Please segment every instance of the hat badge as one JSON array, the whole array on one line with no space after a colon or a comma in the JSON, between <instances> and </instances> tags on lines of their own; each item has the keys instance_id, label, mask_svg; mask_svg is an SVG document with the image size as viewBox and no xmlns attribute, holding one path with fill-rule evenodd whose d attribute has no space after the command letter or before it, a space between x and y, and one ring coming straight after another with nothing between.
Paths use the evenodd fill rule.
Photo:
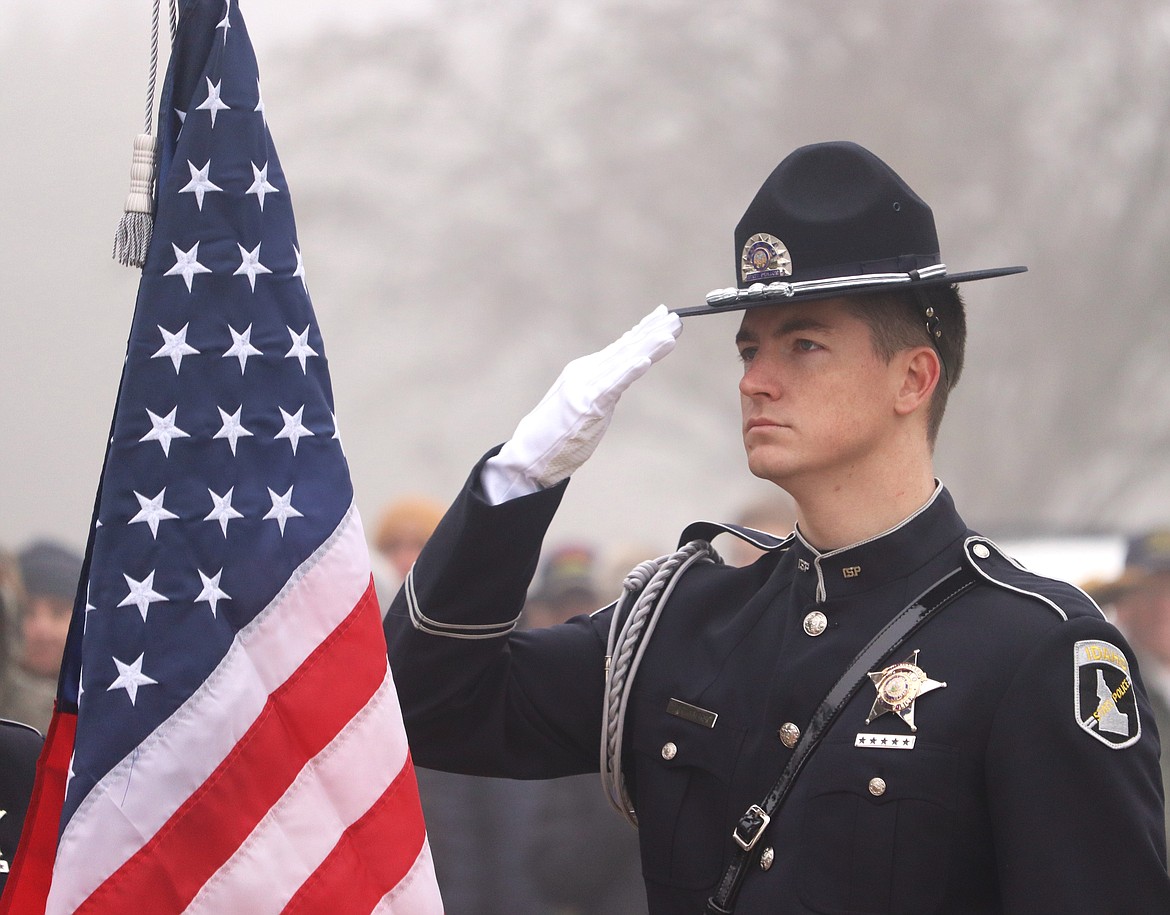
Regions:
<instances>
[{"instance_id":1,"label":"hat badge","mask_svg":"<svg viewBox=\"0 0 1170 915\"><path fill-rule=\"evenodd\" d=\"M746 240L741 256L741 280L746 283L758 282L779 277L790 276L792 272L791 256L786 246L776 237L766 233L757 233Z\"/></svg>"}]
</instances>

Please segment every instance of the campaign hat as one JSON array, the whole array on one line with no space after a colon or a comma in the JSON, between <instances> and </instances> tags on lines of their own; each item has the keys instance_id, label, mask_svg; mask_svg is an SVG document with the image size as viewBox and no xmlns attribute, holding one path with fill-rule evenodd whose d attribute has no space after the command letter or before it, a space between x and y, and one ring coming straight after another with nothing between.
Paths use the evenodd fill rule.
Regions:
<instances>
[{"instance_id":1,"label":"campaign hat","mask_svg":"<svg viewBox=\"0 0 1170 915\"><path fill-rule=\"evenodd\" d=\"M870 151L853 142L835 141L802 146L786 157L765 180L735 228L735 286L709 292L705 305L675 310L683 316L715 313L783 303L959 283L1024 272L1027 267L1013 266L952 273L943 262L932 210L891 167Z\"/></svg>"},{"instance_id":2,"label":"campaign hat","mask_svg":"<svg viewBox=\"0 0 1170 915\"><path fill-rule=\"evenodd\" d=\"M1124 567L1119 575L1109 580L1094 580L1083 585L1083 589L1100 604L1114 603L1157 580L1165 581L1170 572L1170 528L1156 528L1127 539Z\"/></svg>"}]
</instances>

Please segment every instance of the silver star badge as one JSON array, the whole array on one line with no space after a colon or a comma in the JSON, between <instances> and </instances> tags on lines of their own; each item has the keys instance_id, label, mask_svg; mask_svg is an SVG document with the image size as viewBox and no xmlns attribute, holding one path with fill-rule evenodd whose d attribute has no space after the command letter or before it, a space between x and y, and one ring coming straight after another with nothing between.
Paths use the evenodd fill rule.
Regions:
<instances>
[{"instance_id":1,"label":"silver star badge","mask_svg":"<svg viewBox=\"0 0 1170 915\"><path fill-rule=\"evenodd\" d=\"M917 664L919 650L914 650L912 654L903 661L868 675L876 687L877 695L866 721L866 725L885 713L894 713L908 724L912 732L917 730L914 721L914 704L916 699L928 692L947 686L946 682L930 679Z\"/></svg>"}]
</instances>

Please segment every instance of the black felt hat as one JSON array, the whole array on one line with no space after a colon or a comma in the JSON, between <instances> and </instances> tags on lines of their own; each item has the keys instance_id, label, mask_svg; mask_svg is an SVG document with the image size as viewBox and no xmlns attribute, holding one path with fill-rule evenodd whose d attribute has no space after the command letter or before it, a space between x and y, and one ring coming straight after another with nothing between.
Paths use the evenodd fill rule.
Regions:
<instances>
[{"instance_id":1,"label":"black felt hat","mask_svg":"<svg viewBox=\"0 0 1170 915\"><path fill-rule=\"evenodd\" d=\"M762 185L739 222L735 234L737 286L710 292L706 305L676 310L681 315L707 314L762 305L895 290L931 284L951 284L1023 272L1027 268L1016 266L950 274L942 261L932 210L886 163L866 149L852 142L838 141L800 147L783 160Z\"/></svg>"}]
</instances>

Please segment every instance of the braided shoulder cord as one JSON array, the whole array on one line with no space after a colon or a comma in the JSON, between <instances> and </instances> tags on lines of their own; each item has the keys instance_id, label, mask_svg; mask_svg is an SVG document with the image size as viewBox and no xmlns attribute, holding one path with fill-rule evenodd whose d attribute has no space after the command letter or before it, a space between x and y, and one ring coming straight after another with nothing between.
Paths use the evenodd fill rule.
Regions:
<instances>
[{"instance_id":1,"label":"braided shoulder cord","mask_svg":"<svg viewBox=\"0 0 1170 915\"><path fill-rule=\"evenodd\" d=\"M623 593L614 610L607 643L606 680L601 734L600 767L603 788L611 805L634 826L638 825L632 801L627 791L621 763L625 718L630 694L638 668L661 613L683 572L696 563L704 561L718 563L723 562L708 541L693 540L674 553L641 563L629 573L623 583Z\"/></svg>"}]
</instances>

